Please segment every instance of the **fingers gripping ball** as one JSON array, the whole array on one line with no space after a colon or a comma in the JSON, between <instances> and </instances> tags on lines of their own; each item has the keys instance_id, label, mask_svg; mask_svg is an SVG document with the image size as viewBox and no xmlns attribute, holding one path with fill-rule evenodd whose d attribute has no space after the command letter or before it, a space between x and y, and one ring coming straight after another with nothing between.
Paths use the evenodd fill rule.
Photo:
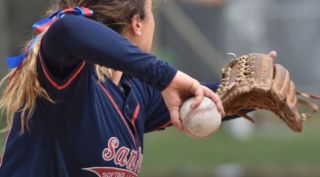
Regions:
<instances>
[{"instance_id":1,"label":"fingers gripping ball","mask_svg":"<svg viewBox=\"0 0 320 177\"><path fill-rule=\"evenodd\" d=\"M215 103L210 99L206 97L203 100L200 105L196 108L195 109L191 108L191 104L194 100L196 98L192 97L183 103L180 109L180 117L182 124L184 128L184 132L189 136L193 138L199 139L207 137L218 130L221 124L221 116L216 107Z\"/></svg>"}]
</instances>

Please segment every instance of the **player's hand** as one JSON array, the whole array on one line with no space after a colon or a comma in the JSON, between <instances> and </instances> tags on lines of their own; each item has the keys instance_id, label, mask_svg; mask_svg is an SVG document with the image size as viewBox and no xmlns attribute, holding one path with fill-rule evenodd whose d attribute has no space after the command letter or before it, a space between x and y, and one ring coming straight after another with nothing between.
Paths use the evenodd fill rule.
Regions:
<instances>
[{"instance_id":1,"label":"player's hand","mask_svg":"<svg viewBox=\"0 0 320 177\"><path fill-rule=\"evenodd\" d=\"M220 99L213 91L206 87L201 85L198 81L194 79L182 72L178 71L176 75L167 88L161 92L166 105L169 111L171 119L171 123L175 126L180 130L184 130L182 124L180 120L180 108L183 102L190 97L195 96L195 100L191 106L195 108L199 106L204 97L205 96L211 98L215 103L219 112L224 116L224 110Z\"/></svg>"}]
</instances>

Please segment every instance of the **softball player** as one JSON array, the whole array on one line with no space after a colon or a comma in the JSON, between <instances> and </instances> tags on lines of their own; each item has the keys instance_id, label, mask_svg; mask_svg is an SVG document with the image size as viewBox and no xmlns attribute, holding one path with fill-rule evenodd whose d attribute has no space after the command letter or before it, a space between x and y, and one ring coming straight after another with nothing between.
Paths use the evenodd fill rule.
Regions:
<instances>
[{"instance_id":1,"label":"softball player","mask_svg":"<svg viewBox=\"0 0 320 177\"><path fill-rule=\"evenodd\" d=\"M194 79L170 66L149 53L151 47L154 28L154 23L151 0L60 0L49 17L36 23L33 27L38 35L27 45L24 55L8 58L8 67L13 70L2 80L1 85L6 84L0 102L0 108L6 111L8 136L0 171L0 177L72 177L117 176L134 177L138 176L143 158L143 133L161 129L173 124L181 130L182 126L179 120L179 107L184 100L194 95L198 98L192 105L197 107L204 96L210 97L218 107L219 111L223 114L223 108L220 100L211 89L201 85ZM214 89L214 85L209 86Z\"/></svg>"}]
</instances>

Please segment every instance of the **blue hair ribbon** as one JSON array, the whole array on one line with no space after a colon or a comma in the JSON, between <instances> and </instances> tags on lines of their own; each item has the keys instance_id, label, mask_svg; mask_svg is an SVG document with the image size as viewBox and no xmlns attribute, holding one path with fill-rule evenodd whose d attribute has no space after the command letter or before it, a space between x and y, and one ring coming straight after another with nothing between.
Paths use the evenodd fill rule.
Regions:
<instances>
[{"instance_id":1,"label":"blue hair ribbon","mask_svg":"<svg viewBox=\"0 0 320 177\"><path fill-rule=\"evenodd\" d=\"M6 58L7 66L9 69L13 69L21 65L21 64L24 60L29 54L32 50L37 42L41 39L41 34L44 32L53 24L59 19L63 18L66 14L73 14L82 16L87 17L92 17L94 13L93 12L93 11L87 8L83 7L76 7L74 8L69 8L62 10L58 11L54 13L48 17L37 22L32 26L33 29L37 35L32 41L25 52L21 55L17 56L9 57Z\"/></svg>"}]
</instances>

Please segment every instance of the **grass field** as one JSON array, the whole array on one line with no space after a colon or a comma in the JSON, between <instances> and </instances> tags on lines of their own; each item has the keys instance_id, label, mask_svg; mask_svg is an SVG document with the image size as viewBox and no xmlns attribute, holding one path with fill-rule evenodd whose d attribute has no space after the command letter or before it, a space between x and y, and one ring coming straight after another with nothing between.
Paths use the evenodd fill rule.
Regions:
<instances>
[{"instance_id":1,"label":"grass field","mask_svg":"<svg viewBox=\"0 0 320 177\"><path fill-rule=\"evenodd\" d=\"M306 123L304 133L293 133L281 122L275 119L275 124L269 127L259 128L253 136L245 141L236 139L227 132L223 126L221 131L207 139L203 140L194 140L179 132L172 128L167 131L147 134L145 138L145 149L142 176L144 177L173 176L171 177L194 176L196 177L201 176L219 176L214 174L218 173L220 169L231 168L240 171L245 176L286 176L290 175L291 177L300 176L320 176L320 156L319 152L320 148L320 119L313 119Z\"/></svg>"}]
</instances>

